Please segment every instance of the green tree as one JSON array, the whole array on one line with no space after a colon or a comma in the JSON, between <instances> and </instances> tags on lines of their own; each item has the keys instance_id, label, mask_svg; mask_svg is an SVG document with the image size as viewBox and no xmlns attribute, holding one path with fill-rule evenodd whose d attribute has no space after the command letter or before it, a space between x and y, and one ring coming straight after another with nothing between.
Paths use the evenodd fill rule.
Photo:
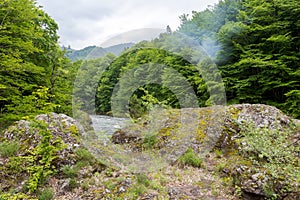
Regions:
<instances>
[{"instance_id":1,"label":"green tree","mask_svg":"<svg viewBox=\"0 0 300 200\"><path fill-rule=\"evenodd\" d=\"M115 59L101 77L96 97L96 107L98 113L106 113L111 111L111 106L113 102L111 102L111 97L120 102L115 106L120 111L130 110L131 114L137 117L147 112L153 105L158 104L161 106L180 108L177 97L183 97L185 93L191 92L195 92L198 97L198 102L194 102L194 106L198 106L198 104L204 105L208 98L207 88L199 85L205 84L199 72L194 66L181 56L169 52L159 47L155 47L155 45L166 45L164 37L159 43L157 40L147 43L143 42L128 50L122 55ZM182 85L183 78L190 84L193 91L188 91L187 85ZM117 94L113 94L114 89L119 89ZM125 104L131 107L118 107ZM132 98L128 98L128 94L132 94ZM171 34L167 37L173 37ZM171 71L167 68L175 70Z\"/></svg>"},{"instance_id":2,"label":"green tree","mask_svg":"<svg viewBox=\"0 0 300 200\"><path fill-rule=\"evenodd\" d=\"M58 27L54 20L49 17L40 7L37 7L35 1L31 0L4 0L0 2L0 79L1 83L0 90L0 126L3 127L10 121L19 119L27 113L25 109L34 110L35 108L30 109L27 107L18 106L14 108L16 102L32 98L35 94L39 93L41 87L48 93L47 102L50 103L54 100L57 90L54 88L58 86L56 81L65 62L63 53L58 45L58 38L57 31ZM9 114L16 114L8 119L5 117ZM29 105L35 107L34 103Z\"/></svg>"},{"instance_id":3,"label":"green tree","mask_svg":"<svg viewBox=\"0 0 300 200\"><path fill-rule=\"evenodd\" d=\"M223 47L223 54L227 50L230 54L231 59L227 60L227 62L222 68L226 81L229 94L228 96L232 102L264 103L274 105L295 116L299 116L299 111L296 111L295 104L299 104L299 99L297 96L299 89L299 75L297 71L299 70L299 37L297 33L299 32L299 24L296 16L300 14L297 1L288 1L284 0L278 1L266 1L257 0L253 1L244 1L242 8L237 16L238 22L230 23L223 26L219 32L219 40Z\"/></svg>"}]
</instances>

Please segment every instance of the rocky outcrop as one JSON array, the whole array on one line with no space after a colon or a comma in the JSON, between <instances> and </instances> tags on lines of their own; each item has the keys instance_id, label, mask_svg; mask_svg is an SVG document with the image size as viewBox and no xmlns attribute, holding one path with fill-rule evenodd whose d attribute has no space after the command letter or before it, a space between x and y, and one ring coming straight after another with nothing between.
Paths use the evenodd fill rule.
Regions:
<instances>
[{"instance_id":1,"label":"rocky outcrop","mask_svg":"<svg viewBox=\"0 0 300 200\"><path fill-rule=\"evenodd\" d=\"M143 119L136 124L130 125L114 133L112 141L117 144L122 144L133 151L142 152L146 149L151 148L156 150L157 156L167 160L169 163L174 164L179 157L185 153L188 148L192 148L200 157L204 158L211 155L212 152L217 151L221 152L227 160L221 161L217 159L214 161L215 165L227 165L222 170L223 175L233 177L237 188L240 188L244 199L282 198L295 195L299 198L299 186L296 179L290 180L282 180L276 176L276 170L283 170L284 164L267 164L273 162L273 159L277 159L276 151L273 152L272 149L283 149L287 146L295 145L295 148L290 148L293 158L293 162L299 163L299 153L296 152L299 145L299 138L297 133L293 132L297 121L287 116L278 109L274 107L260 104L239 104L225 107L219 106L195 109L188 109L160 111L154 116ZM268 149L263 148L255 150L247 140L247 132L257 134L265 134L265 138L261 137L257 140L266 140L266 145L270 145ZM289 140L290 142L275 143L273 137L281 138L280 133L291 132L291 134L282 140ZM295 167L296 172L300 173L299 166L288 163L289 167ZM279 154L283 157L281 162L288 162L284 154ZM256 141L263 145L263 141ZM270 151L269 154L262 151Z\"/></svg>"},{"instance_id":2,"label":"rocky outcrop","mask_svg":"<svg viewBox=\"0 0 300 200\"><path fill-rule=\"evenodd\" d=\"M290 118L274 107L265 105L240 104L225 107L217 106L197 109L165 110L159 110L155 113L114 133L112 137L113 144L106 141L108 146L99 145L92 147L98 150L94 156L83 146L101 144L98 133L93 133L86 135L86 127L82 127L77 121L65 115L52 113L47 115L39 115L33 120L20 120L6 130L0 137L0 199L22 199L39 198L39 192L47 191L49 187L53 194L53 199L226 199L230 200L241 199L277 199L294 200L299 199L299 153L300 130L299 121ZM103 159L103 149L109 149L107 156L114 161L124 160L123 155L111 154L115 146L130 156L135 156L133 160L140 158L147 164L138 167L151 168L160 170L134 172L110 163L109 167L103 165L96 157ZM145 153L149 153L151 159L159 159L149 163L143 158L148 158ZM86 125L90 126L87 114L82 116ZM83 144L82 139L90 141ZM164 166L159 168L161 160Z\"/></svg>"},{"instance_id":3,"label":"rocky outcrop","mask_svg":"<svg viewBox=\"0 0 300 200\"><path fill-rule=\"evenodd\" d=\"M253 105L249 104L241 104L225 107L219 106L195 109L189 109L159 111L155 116L148 118L142 120L136 124L132 124L114 133L112 137L112 141L117 144L123 144L136 151L140 151L148 145L149 139L152 139L151 148L160 149L162 153L172 151L174 155L169 155L168 159L173 162L189 148L193 148L197 153L206 152L215 148L223 148L221 149L231 148L235 139L241 131L246 129L247 125L252 124L254 127L281 130L293 123L290 118L274 107L265 105L257 104Z\"/></svg>"},{"instance_id":4,"label":"rocky outcrop","mask_svg":"<svg viewBox=\"0 0 300 200\"><path fill-rule=\"evenodd\" d=\"M39 133L42 131L50 131L52 137L50 142L53 144L59 140L60 140L65 147L57 153L59 156L56 163L57 167L61 167L65 165L71 165L75 163L74 156L75 151L80 147L83 147L80 141L80 137L84 134L84 129L76 120L64 114L49 113L51 114L42 114L35 117L35 121L30 121L22 120L17 122L6 130L1 138L2 142L4 140L16 141L20 144L18 152L16 152L16 156L23 156L39 145L42 139L42 134Z\"/></svg>"}]
</instances>

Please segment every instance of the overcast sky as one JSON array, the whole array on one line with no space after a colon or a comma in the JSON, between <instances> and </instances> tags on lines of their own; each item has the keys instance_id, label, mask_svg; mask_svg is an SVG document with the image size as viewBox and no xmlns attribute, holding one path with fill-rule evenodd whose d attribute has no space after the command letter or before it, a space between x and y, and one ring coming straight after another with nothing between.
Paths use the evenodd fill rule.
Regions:
<instances>
[{"instance_id":1,"label":"overcast sky","mask_svg":"<svg viewBox=\"0 0 300 200\"><path fill-rule=\"evenodd\" d=\"M37 0L38 4L43 6L43 9L58 23L59 27L60 43L66 46L70 44L72 48L79 49L91 45L103 46L108 45L107 41L111 38L122 34L128 36L136 35L137 40L148 39L155 36L161 31L165 29L168 24L172 30L176 30L180 23L179 16L183 14L191 14L192 10L199 11L204 10L209 5L213 5L220 0ZM131 42L125 40L122 42ZM126 35L122 33L127 32ZM136 31L140 29L141 31Z\"/></svg>"}]
</instances>

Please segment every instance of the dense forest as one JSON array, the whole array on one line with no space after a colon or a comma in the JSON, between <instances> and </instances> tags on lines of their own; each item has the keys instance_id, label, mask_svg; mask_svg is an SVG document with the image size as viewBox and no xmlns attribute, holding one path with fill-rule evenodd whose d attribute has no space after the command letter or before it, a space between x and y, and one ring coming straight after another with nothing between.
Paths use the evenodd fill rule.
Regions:
<instances>
[{"instance_id":1,"label":"dense forest","mask_svg":"<svg viewBox=\"0 0 300 200\"><path fill-rule=\"evenodd\" d=\"M216 63L220 71L225 87L228 104L243 103L261 103L276 106L291 116L299 117L299 38L298 34L299 28L299 20L297 19L298 7L297 1L222 1L216 6L201 12L193 12L193 16L184 15L180 17L181 25L176 32L161 34L160 37L150 42L141 42L114 60L108 69L101 77L97 93L96 104L96 110L100 113L106 113L110 111L110 99L115 85L125 72L144 63L158 63L170 66L180 72L191 84L198 98L198 103L200 107L213 104L208 93L206 82L200 77L196 69L190 66L187 62L198 65L189 58L195 54L194 49L187 47L182 35L198 42L206 52L206 56L210 58L212 62ZM136 106L135 113L142 113L152 104L162 104L173 107L179 107L167 87L163 89L158 86L148 85L138 89L131 98L131 107ZM204 63L200 63L202 68L207 68ZM174 52L181 56L175 57ZM170 53L163 52L164 50Z\"/></svg>"},{"instance_id":2,"label":"dense forest","mask_svg":"<svg viewBox=\"0 0 300 200\"><path fill-rule=\"evenodd\" d=\"M71 91L73 82L72 78L76 72L76 64L70 62L64 55L58 44L57 25L55 21L32 1L28 0L24 0L16 1L11 0L0 2L0 16L1 20L0 29L0 40L1 47L0 52L0 75L1 79L0 92L0 127L3 128L13 121L29 116L33 116L39 113L52 112L50 111L61 112L71 114Z\"/></svg>"}]
</instances>

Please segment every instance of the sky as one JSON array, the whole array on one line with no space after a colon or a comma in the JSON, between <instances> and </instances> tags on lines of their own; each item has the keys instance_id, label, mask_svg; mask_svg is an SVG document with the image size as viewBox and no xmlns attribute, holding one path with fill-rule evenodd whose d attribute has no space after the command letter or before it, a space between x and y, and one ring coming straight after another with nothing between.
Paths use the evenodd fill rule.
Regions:
<instances>
[{"instance_id":1,"label":"sky","mask_svg":"<svg viewBox=\"0 0 300 200\"><path fill-rule=\"evenodd\" d=\"M183 14L188 14L191 16L192 11L203 11L207 6L216 4L220 0L37 0L37 4L42 6L45 11L58 23L59 27L60 44L66 46L70 45L74 49L80 49L88 46L95 45L104 47L113 45L117 43L136 42L143 40L151 39L159 35L160 32L164 32L168 24L172 30L176 30L180 24L179 16Z\"/></svg>"}]
</instances>

